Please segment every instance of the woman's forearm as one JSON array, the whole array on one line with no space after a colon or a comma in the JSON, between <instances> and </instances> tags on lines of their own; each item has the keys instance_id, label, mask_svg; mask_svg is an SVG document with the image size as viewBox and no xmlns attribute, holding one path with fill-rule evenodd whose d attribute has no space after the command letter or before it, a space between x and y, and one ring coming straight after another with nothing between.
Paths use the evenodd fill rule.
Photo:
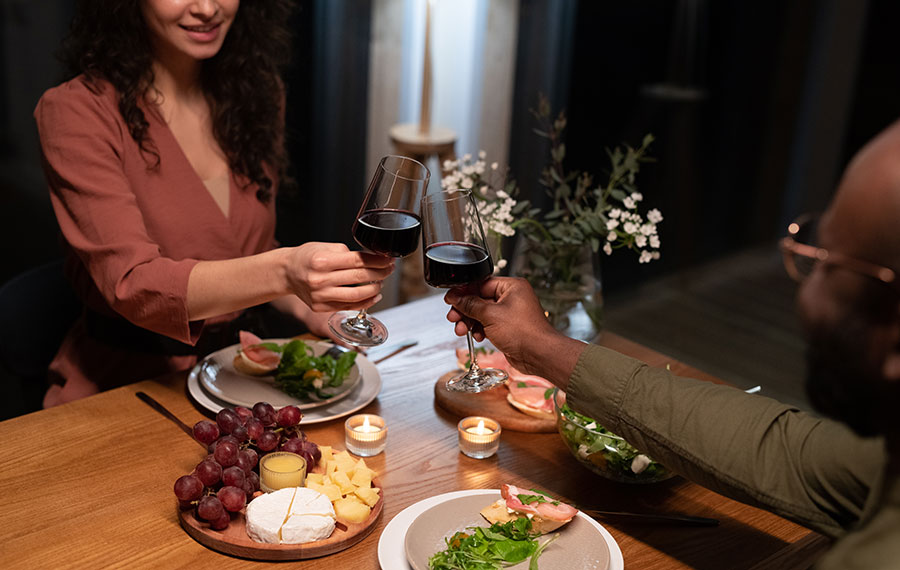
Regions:
<instances>
[{"instance_id":1,"label":"woman's forearm","mask_svg":"<svg viewBox=\"0 0 900 570\"><path fill-rule=\"evenodd\" d=\"M197 262L189 276L186 302L190 321L196 321L224 314L267 302L290 293L286 276L286 256L282 248L255 255L235 259Z\"/></svg>"}]
</instances>

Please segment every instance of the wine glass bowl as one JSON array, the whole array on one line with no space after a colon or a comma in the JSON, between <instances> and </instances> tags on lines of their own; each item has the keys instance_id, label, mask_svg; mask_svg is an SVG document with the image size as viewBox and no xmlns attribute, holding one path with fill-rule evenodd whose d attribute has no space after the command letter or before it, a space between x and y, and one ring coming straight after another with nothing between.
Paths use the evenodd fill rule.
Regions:
<instances>
[{"instance_id":1,"label":"wine glass bowl","mask_svg":"<svg viewBox=\"0 0 900 570\"><path fill-rule=\"evenodd\" d=\"M404 257L414 253L417 248L422 224L420 214L421 202L430 178L430 172L422 163L407 157L390 155L382 158L370 183L352 229L354 240L363 248L373 253L390 257ZM332 314L328 321L329 327L336 336L352 346L374 346L382 343L388 338L388 332L383 323L367 315L366 310L356 311L340 311Z\"/></svg>"},{"instance_id":2,"label":"wine glass bowl","mask_svg":"<svg viewBox=\"0 0 900 570\"><path fill-rule=\"evenodd\" d=\"M437 193L425 195L422 206L423 234L423 260L425 279L430 286L441 288L466 287L475 285L493 274L493 263L486 242L474 198L469 190L444 190ZM482 392L498 386L507 380L507 373L498 369L482 369L477 363L471 329L467 333L470 367L466 373L450 379L447 383L447 390L466 392Z\"/></svg>"}]
</instances>

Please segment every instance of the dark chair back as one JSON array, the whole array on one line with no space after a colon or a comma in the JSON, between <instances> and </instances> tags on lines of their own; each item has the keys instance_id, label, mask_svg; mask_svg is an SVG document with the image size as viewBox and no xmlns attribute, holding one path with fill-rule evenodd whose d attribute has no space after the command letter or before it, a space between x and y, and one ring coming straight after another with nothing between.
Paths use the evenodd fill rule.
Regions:
<instances>
[{"instance_id":1,"label":"dark chair back","mask_svg":"<svg viewBox=\"0 0 900 570\"><path fill-rule=\"evenodd\" d=\"M63 339L82 309L82 305L63 273L63 261L60 259L21 273L0 287L0 364L7 372L23 381L23 392L30 395L32 401L39 393L41 397L46 389L47 370Z\"/></svg>"}]
</instances>

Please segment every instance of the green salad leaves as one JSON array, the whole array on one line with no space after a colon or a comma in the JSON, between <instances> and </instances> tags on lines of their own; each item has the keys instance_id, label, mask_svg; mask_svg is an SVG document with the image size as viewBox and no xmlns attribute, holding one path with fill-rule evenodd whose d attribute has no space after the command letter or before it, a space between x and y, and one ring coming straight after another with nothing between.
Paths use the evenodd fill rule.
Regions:
<instances>
[{"instance_id":1,"label":"green salad leaves","mask_svg":"<svg viewBox=\"0 0 900 570\"><path fill-rule=\"evenodd\" d=\"M656 480L665 477L668 473L665 467L657 462L650 460L645 468L637 472L632 469L632 463L642 453L627 442L598 424L591 418L573 410L566 403L559 408L562 416L560 432L572 452L582 459L591 463L620 480L629 481Z\"/></svg>"},{"instance_id":2,"label":"green salad leaves","mask_svg":"<svg viewBox=\"0 0 900 570\"><path fill-rule=\"evenodd\" d=\"M540 545L537 539L539 533L533 533L531 520L526 517L521 517L505 523L495 523L488 527L468 527L470 533L458 532L451 537L445 539L446 549L433 555L429 560L429 568L433 570L497 570L517 564L530 558L529 570L538 570L537 560L545 548L558 537L558 533Z\"/></svg>"},{"instance_id":3,"label":"green salad leaves","mask_svg":"<svg viewBox=\"0 0 900 570\"><path fill-rule=\"evenodd\" d=\"M301 340L293 340L282 345L269 342L260 344L265 348L282 354L280 364L274 373L275 387L296 398L309 398L312 394L321 399L329 399L331 395L322 391L327 388L341 386L355 362L357 352L351 351L342 352L337 359L329 355L315 356L313 349Z\"/></svg>"}]
</instances>

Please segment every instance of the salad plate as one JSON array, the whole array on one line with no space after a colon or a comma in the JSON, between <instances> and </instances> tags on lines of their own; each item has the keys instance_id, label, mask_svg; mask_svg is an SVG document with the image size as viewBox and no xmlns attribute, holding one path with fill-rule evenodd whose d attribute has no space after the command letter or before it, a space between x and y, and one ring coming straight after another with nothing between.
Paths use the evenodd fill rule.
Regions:
<instances>
[{"instance_id":1,"label":"salad plate","mask_svg":"<svg viewBox=\"0 0 900 570\"><path fill-rule=\"evenodd\" d=\"M348 415L363 408L374 400L380 392L382 385L382 379L375 365L363 355L359 354L356 358L356 364L359 368L361 379L351 391L343 398L337 401L329 402L323 406L303 410L301 425L306 425L328 421ZM188 374L186 386L188 394L196 404L214 414L226 407L234 407L231 403L219 398L205 390L199 378L203 362L196 365ZM297 400L279 391L281 397L289 398L288 404L296 404ZM265 401L262 394L253 397L257 401ZM275 408L279 406L270 401Z\"/></svg>"},{"instance_id":2,"label":"salad plate","mask_svg":"<svg viewBox=\"0 0 900 570\"><path fill-rule=\"evenodd\" d=\"M265 400L277 408L287 405L294 405L303 411L331 404L347 396L359 383L362 377L359 366L355 362L340 386L323 388L321 392L329 397L321 398L312 393L308 398L298 399L277 388L272 375L254 376L243 373L235 369L233 361L242 345L236 344L210 354L199 365L198 378L207 392L219 399L230 404L251 407L257 402ZM312 349L315 356L320 356L333 346L330 342L304 341L306 345ZM284 344L293 339L268 339L263 341Z\"/></svg>"},{"instance_id":3,"label":"salad plate","mask_svg":"<svg viewBox=\"0 0 900 570\"><path fill-rule=\"evenodd\" d=\"M408 507L392 518L382 532L378 546L378 559L382 570L416 570L427 567L428 556L446 548L443 539L468 526L490 526L478 513L481 509L500 497L499 489L475 489L448 493L422 500ZM544 551L539 560L540 568L544 570L579 568L594 568L612 570L624 570L624 563L621 551L611 534L598 522L579 511L578 515L569 523L560 529L560 537ZM407 546L421 540L428 552L415 559L417 566L412 565L407 555ZM528 568L528 560L511 568ZM417 520L425 515L422 523ZM600 562L588 562L594 558ZM434 527L433 533L429 531L429 527ZM431 516L440 516L432 521ZM579 564L584 559L585 565Z\"/></svg>"}]
</instances>

